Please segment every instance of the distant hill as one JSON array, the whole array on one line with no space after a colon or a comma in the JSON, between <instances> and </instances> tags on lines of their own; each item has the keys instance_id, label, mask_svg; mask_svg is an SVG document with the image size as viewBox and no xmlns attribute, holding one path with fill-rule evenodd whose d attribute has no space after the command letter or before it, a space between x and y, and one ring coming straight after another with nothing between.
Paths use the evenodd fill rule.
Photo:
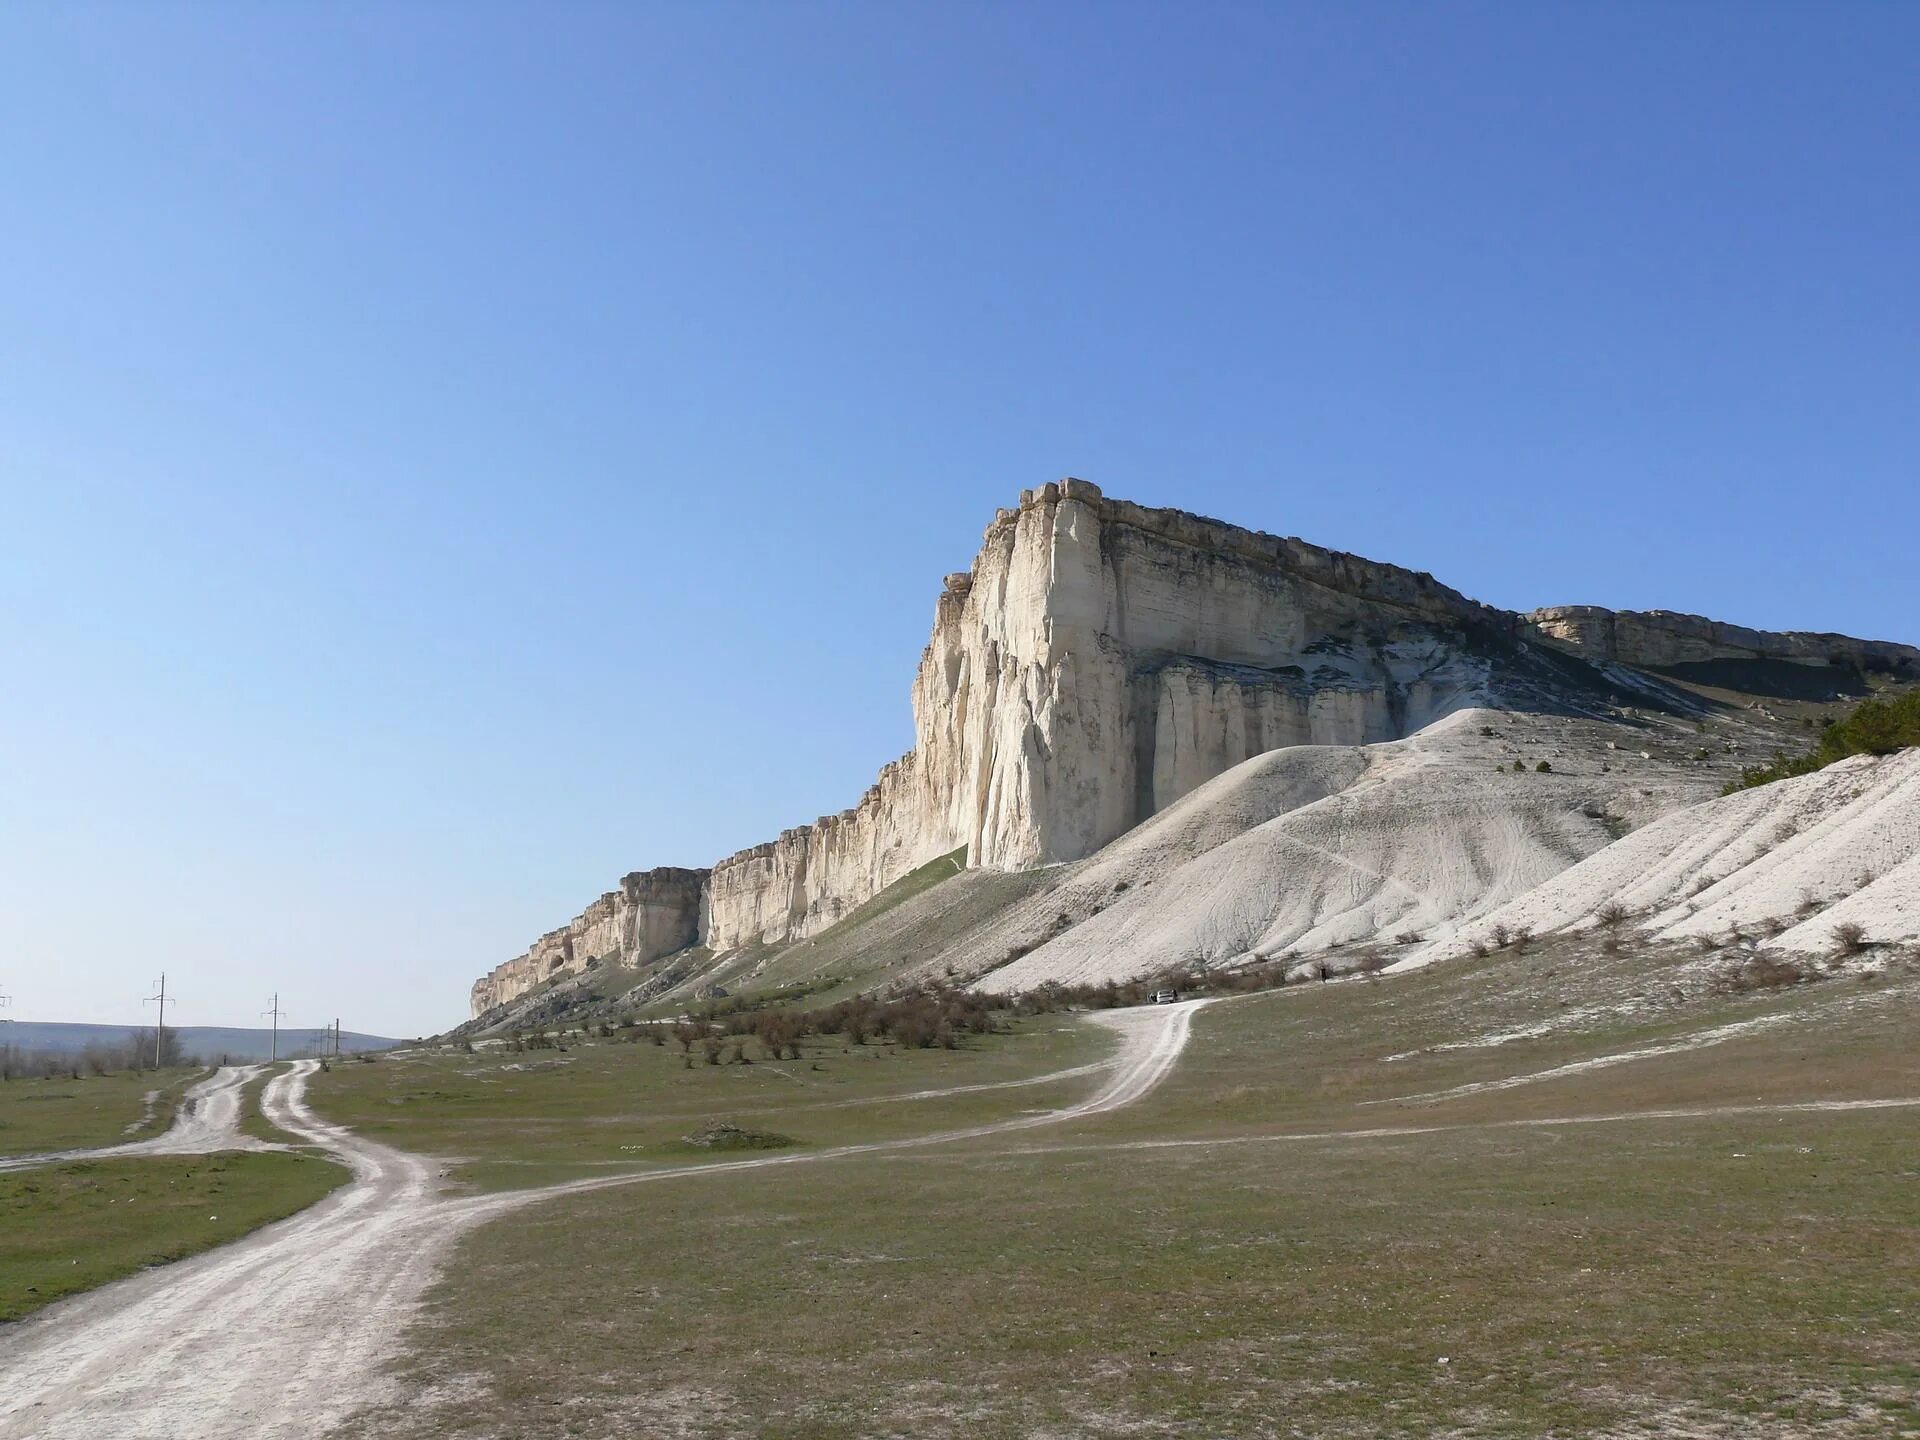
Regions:
<instances>
[{"instance_id":1,"label":"distant hill","mask_svg":"<svg viewBox=\"0 0 1920 1440\"><path fill-rule=\"evenodd\" d=\"M78 1052L93 1044L122 1045L137 1027L53 1022L0 1022L0 1044L36 1051L65 1054ZM178 1035L184 1053L208 1061L263 1061L269 1058L272 1039L269 1029L195 1026L169 1027L170 1032ZM317 1053L324 1040L320 1030L284 1028L279 1033L278 1053L282 1059ZM406 1042L399 1039L342 1031L341 1046L344 1053L387 1050Z\"/></svg>"}]
</instances>

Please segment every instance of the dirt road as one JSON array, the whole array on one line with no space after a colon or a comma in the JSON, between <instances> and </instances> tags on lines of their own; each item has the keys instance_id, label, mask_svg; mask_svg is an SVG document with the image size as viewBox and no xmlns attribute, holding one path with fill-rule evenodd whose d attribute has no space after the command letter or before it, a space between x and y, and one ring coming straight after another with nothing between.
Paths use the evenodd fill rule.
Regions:
<instances>
[{"instance_id":1,"label":"dirt road","mask_svg":"<svg viewBox=\"0 0 1920 1440\"><path fill-rule=\"evenodd\" d=\"M168 1154L200 1154L218 1151L273 1148L239 1130L243 1088L267 1067L255 1065L222 1068L188 1088L167 1132L152 1139L105 1147L0 1158L0 1172L27 1169L63 1161Z\"/></svg>"},{"instance_id":2,"label":"dirt road","mask_svg":"<svg viewBox=\"0 0 1920 1440\"><path fill-rule=\"evenodd\" d=\"M1176 1064L1198 1002L1091 1016L1122 1037L1108 1082L1082 1101L1057 1110L908 1139L596 1178L538 1190L472 1197L440 1196L435 1163L364 1139L315 1117L303 1098L315 1062L301 1061L266 1086L262 1107L274 1124L307 1142L327 1147L353 1168L357 1181L307 1211L223 1249L130 1279L55 1306L0 1334L0 1436L8 1440L311 1440L364 1405L393 1398L382 1369L455 1239L481 1222L561 1194L820 1161L1033 1129L1119 1108L1147 1094Z\"/></svg>"}]
</instances>

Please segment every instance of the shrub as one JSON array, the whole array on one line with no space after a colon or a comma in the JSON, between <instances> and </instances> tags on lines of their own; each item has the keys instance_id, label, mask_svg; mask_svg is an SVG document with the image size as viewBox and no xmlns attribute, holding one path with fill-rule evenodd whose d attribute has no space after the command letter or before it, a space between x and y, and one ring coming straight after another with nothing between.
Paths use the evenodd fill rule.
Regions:
<instances>
[{"instance_id":1,"label":"shrub","mask_svg":"<svg viewBox=\"0 0 1920 1440\"><path fill-rule=\"evenodd\" d=\"M1729 985L1736 991L1779 988L1796 983L1806 977L1800 969L1791 962L1776 956L1756 956L1732 976Z\"/></svg>"},{"instance_id":2,"label":"shrub","mask_svg":"<svg viewBox=\"0 0 1920 1440\"><path fill-rule=\"evenodd\" d=\"M1628 916L1625 906L1615 900L1602 906L1595 915L1600 925L1609 928L1616 928L1622 924Z\"/></svg>"},{"instance_id":3,"label":"shrub","mask_svg":"<svg viewBox=\"0 0 1920 1440\"><path fill-rule=\"evenodd\" d=\"M1812 773L1845 758L1861 754L1884 755L1920 743L1920 688L1889 699L1869 698L1844 717L1828 724L1814 748L1797 758L1777 753L1770 764L1746 768L1738 779L1727 784L1724 794L1767 784L1780 779Z\"/></svg>"},{"instance_id":4,"label":"shrub","mask_svg":"<svg viewBox=\"0 0 1920 1440\"><path fill-rule=\"evenodd\" d=\"M1837 953L1844 957L1858 955L1868 947L1864 926L1856 922L1845 922L1836 926L1833 933Z\"/></svg>"},{"instance_id":5,"label":"shrub","mask_svg":"<svg viewBox=\"0 0 1920 1440\"><path fill-rule=\"evenodd\" d=\"M1551 773L1552 768L1549 762L1543 759L1534 767L1537 773Z\"/></svg>"}]
</instances>

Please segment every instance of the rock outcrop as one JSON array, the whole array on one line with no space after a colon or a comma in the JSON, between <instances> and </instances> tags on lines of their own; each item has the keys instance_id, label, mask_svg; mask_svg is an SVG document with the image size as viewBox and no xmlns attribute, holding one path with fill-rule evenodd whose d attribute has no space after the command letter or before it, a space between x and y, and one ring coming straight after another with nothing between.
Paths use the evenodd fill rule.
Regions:
<instances>
[{"instance_id":1,"label":"rock outcrop","mask_svg":"<svg viewBox=\"0 0 1920 1440\"><path fill-rule=\"evenodd\" d=\"M1489 669L1460 643L1469 628L1512 634L1514 618L1473 602L1424 575L1189 515L1107 499L1092 485L1072 479L1023 494L1019 509L1000 512L969 575L949 577L915 685L916 760L926 776L940 845L965 843L972 865L1019 867L1081 858L1233 764L1280 745L1362 743L1402 736L1483 693Z\"/></svg>"},{"instance_id":2,"label":"rock outcrop","mask_svg":"<svg viewBox=\"0 0 1920 1440\"><path fill-rule=\"evenodd\" d=\"M924 862L964 847L969 866L1017 869L1081 859L1245 760L1288 745L1362 745L1401 739L1467 706L1539 708L1577 690L1601 708L1618 697L1619 669L1733 655L1920 666L1920 651L1829 636L1775 636L1689 617L1565 607L1522 616L1481 605L1420 573L1178 512L1109 499L1089 483L1071 479L1023 493L1017 508L998 511L970 570L946 577L912 690L916 742L853 807L697 870L646 871L473 986L474 1015L602 959L642 966L695 942L726 953L815 935Z\"/></svg>"},{"instance_id":3,"label":"rock outcrop","mask_svg":"<svg viewBox=\"0 0 1920 1440\"><path fill-rule=\"evenodd\" d=\"M473 984L469 1012L475 1016L524 994L546 980L605 961L640 966L700 943L708 870L666 867L625 875L619 889L604 894L571 922L541 937L526 953L501 965Z\"/></svg>"},{"instance_id":4,"label":"rock outcrop","mask_svg":"<svg viewBox=\"0 0 1920 1440\"><path fill-rule=\"evenodd\" d=\"M1557 606L1534 610L1524 618L1543 638L1572 652L1640 667L1661 669L1721 660L1776 660L1816 666L1835 666L1903 676L1920 675L1920 648L1890 642L1863 640L1831 633L1761 631L1687 614L1664 611L1614 611L1594 606Z\"/></svg>"}]
</instances>

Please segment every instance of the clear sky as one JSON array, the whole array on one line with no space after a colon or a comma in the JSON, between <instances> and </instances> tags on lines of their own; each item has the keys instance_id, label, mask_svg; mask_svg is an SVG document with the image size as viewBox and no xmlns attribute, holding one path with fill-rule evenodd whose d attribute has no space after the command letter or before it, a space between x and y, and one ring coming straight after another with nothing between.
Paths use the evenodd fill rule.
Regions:
<instances>
[{"instance_id":1,"label":"clear sky","mask_svg":"<svg viewBox=\"0 0 1920 1440\"><path fill-rule=\"evenodd\" d=\"M1489 603L1672 607L1754 624L1920 641L1920 6L1891 4L872 4L11 5L0 11L0 969L16 1018L138 1022L158 971L180 992L179 1022L254 1024L275 989L293 1021L411 1035L463 1019L467 984L637 867L702 863L848 804L911 739L908 688L943 572L965 568L995 507L1056 476L1421 568Z\"/></svg>"}]
</instances>

